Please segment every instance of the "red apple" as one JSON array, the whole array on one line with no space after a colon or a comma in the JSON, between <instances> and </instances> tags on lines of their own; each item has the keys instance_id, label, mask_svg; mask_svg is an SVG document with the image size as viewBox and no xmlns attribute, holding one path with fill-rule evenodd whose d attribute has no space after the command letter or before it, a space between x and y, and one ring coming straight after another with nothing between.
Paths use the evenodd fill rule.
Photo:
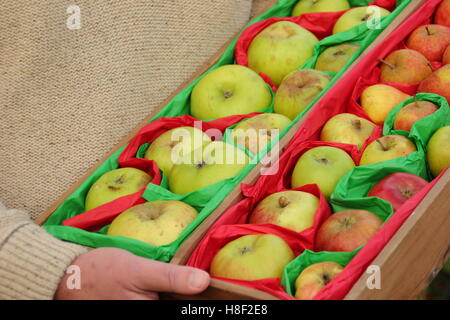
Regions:
<instances>
[{"instance_id":1,"label":"red apple","mask_svg":"<svg viewBox=\"0 0 450 320\"><path fill-rule=\"evenodd\" d=\"M450 64L450 45L449 45L444 52L442 61L444 65L449 64Z\"/></svg>"},{"instance_id":2,"label":"red apple","mask_svg":"<svg viewBox=\"0 0 450 320\"><path fill-rule=\"evenodd\" d=\"M436 13L434 23L442 25L445 25L450 26L450 0L444 0L440 5L437 10Z\"/></svg>"},{"instance_id":3,"label":"red apple","mask_svg":"<svg viewBox=\"0 0 450 320\"><path fill-rule=\"evenodd\" d=\"M418 92L429 93L434 93L440 95L444 97L450 102L450 64L448 64L435 71L429 76L421 82L418 88Z\"/></svg>"},{"instance_id":4,"label":"red apple","mask_svg":"<svg viewBox=\"0 0 450 320\"><path fill-rule=\"evenodd\" d=\"M309 266L302 271L296 280L295 285L296 290L295 297L300 300L312 300L317 294L320 291L340 273L342 272L343 268L342 266L336 263L327 261L327 262L316 263Z\"/></svg>"},{"instance_id":5,"label":"red apple","mask_svg":"<svg viewBox=\"0 0 450 320\"><path fill-rule=\"evenodd\" d=\"M430 63L420 52L409 49L400 49L389 54L384 60L380 58L380 62L382 62L380 80L383 82L394 82L408 84L416 84L422 81L432 73L433 69Z\"/></svg>"},{"instance_id":6,"label":"red apple","mask_svg":"<svg viewBox=\"0 0 450 320\"><path fill-rule=\"evenodd\" d=\"M351 252L367 242L377 231L384 222L377 215L365 210L345 210L334 214L324 222L318 231L316 242L316 251L330 251Z\"/></svg>"},{"instance_id":7,"label":"red apple","mask_svg":"<svg viewBox=\"0 0 450 320\"><path fill-rule=\"evenodd\" d=\"M378 197L387 201L392 205L394 212L406 201L417 193L429 183L419 176L410 173L398 172L387 176L374 185L367 196L370 197Z\"/></svg>"},{"instance_id":8,"label":"red apple","mask_svg":"<svg viewBox=\"0 0 450 320\"><path fill-rule=\"evenodd\" d=\"M438 106L428 101L415 101L403 107L398 113L395 118L394 122L394 126L393 126L395 130L404 130L409 132L414 122L431 114L438 110Z\"/></svg>"},{"instance_id":9,"label":"red apple","mask_svg":"<svg viewBox=\"0 0 450 320\"><path fill-rule=\"evenodd\" d=\"M417 51L423 54L428 60L433 61L441 61L444 52L447 47L450 43L450 28L445 26L439 25L425 25L421 26L414 30L408 38L406 44L409 48Z\"/></svg>"}]
</instances>

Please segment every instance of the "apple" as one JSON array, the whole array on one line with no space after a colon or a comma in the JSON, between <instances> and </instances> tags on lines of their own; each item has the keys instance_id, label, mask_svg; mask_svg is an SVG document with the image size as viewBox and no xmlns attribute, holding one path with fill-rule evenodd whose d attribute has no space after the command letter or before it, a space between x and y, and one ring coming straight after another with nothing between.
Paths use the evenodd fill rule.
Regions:
<instances>
[{"instance_id":1,"label":"apple","mask_svg":"<svg viewBox=\"0 0 450 320\"><path fill-rule=\"evenodd\" d=\"M376 5L367 6L357 7L351 9L344 13L336 22L333 29L333 34L341 32L346 31L363 23L368 23L371 19L381 18L390 14L390 11Z\"/></svg>"},{"instance_id":2,"label":"apple","mask_svg":"<svg viewBox=\"0 0 450 320\"><path fill-rule=\"evenodd\" d=\"M346 10L350 8L350 3L346 0L299 0L292 12L292 16L299 16L304 13L327 12L337 12Z\"/></svg>"},{"instance_id":3,"label":"apple","mask_svg":"<svg viewBox=\"0 0 450 320\"><path fill-rule=\"evenodd\" d=\"M322 52L318 57L315 67L316 70L323 71L329 71L337 73L346 66L347 62L356 54L360 47L359 45L352 44L348 44L344 43L344 44L337 45L329 47Z\"/></svg>"},{"instance_id":4,"label":"apple","mask_svg":"<svg viewBox=\"0 0 450 320\"><path fill-rule=\"evenodd\" d=\"M271 93L269 87L260 76L250 69L239 65L225 65L214 70L205 75L195 86L192 91L191 98L191 115L201 120L206 120L234 115L247 114L262 111L270 106L272 99Z\"/></svg>"},{"instance_id":5,"label":"apple","mask_svg":"<svg viewBox=\"0 0 450 320\"><path fill-rule=\"evenodd\" d=\"M450 126L446 126L439 129L433 134L428 143L427 148L427 160L431 173L435 176L437 176L445 169L450 165Z\"/></svg>"},{"instance_id":6,"label":"apple","mask_svg":"<svg viewBox=\"0 0 450 320\"><path fill-rule=\"evenodd\" d=\"M319 146L311 149L304 153L299 159L296 164L292 174L292 188L297 188L309 184L317 184L321 191L326 197L330 196L339 181L344 175L355 167L355 164L351 157L344 151L338 148L326 146Z\"/></svg>"},{"instance_id":7,"label":"apple","mask_svg":"<svg viewBox=\"0 0 450 320\"><path fill-rule=\"evenodd\" d=\"M431 75L421 82L418 89L418 92L429 93L434 93L440 95L444 97L450 102L450 65L445 65L431 74Z\"/></svg>"},{"instance_id":8,"label":"apple","mask_svg":"<svg viewBox=\"0 0 450 320\"><path fill-rule=\"evenodd\" d=\"M277 225L299 232L309 228L313 225L314 217L319 205L319 198L309 193L300 191L294 191L283 191L272 194L260 201L251 214L249 220L249 224L262 224L269 223Z\"/></svg>"},{"instance_id":9,"label":"apple","mask_svg":"<svg viewBox=\"0 0 450 320\"><path fill-rule=\"evenodd\" d=\"M270 77L274 84L278 86L286 75L299 68L309 59L313 56L313 49L318 40L316 36L306 29L290 21L280 21L272 24L266 28L255 37L251 43L248 50L248 66L256 72L265 74ZM252 96L256 95L252 92L250 92Z\"/></svg>"},{"instance_id":10,"label":"apple","mask_svg":"<svg viewBox=\"0 0 450 320\"><path fill-rule=\"evenodd\" d=\"M153 141L147 150L144 157L150 160L154 160L165 175L168 175L173 166L174 162L177 162L177 158L182 157L196 148L200 147L204 144L211 141L210 137L201 130L194 127L184 126L186 127L180 127L169 130L161 135Z\"/></svg>"},{"instance_id":11,"label":"apple","mask_svg":"<svg viewBox=\"0 0 450 320\"><path fill-rule=\"evenodd\" d=\"M317 251L329 251L350 252L355 250L368 241L377 231L383 225L383 220L373 213L365 210L344 210L330 216L322 225L318 231L316 239L316 247Z\"/></svg>"},{"instance_id":12,"label":"apple","mask_svg":"<svg viewBox=\"0 0 450 320\"><path fill-rule=\"evenodd\" d=\"M380 125L383 124L392 109L394 109L398 104L411 97L396 88L391 86L383 84L377 84L368 87L362 92L361 97L361 106L371 120Z\"/></svg>"},{"instance_id":13,"label":"apple","mask_svg":"<svg viewBox=\"0 0 450 320\"><path fill-rule=\"evenodd\" d=\"M107 234L111 236L117 236L130 238L142 241L155 246L160 246L169 244L176 240L187 226L198 216L198 212L191 206L183 202L175 200L159 200L148 202L131 207L116 217L108 228Z\"/></svg>"},{"instance_id":14,"label":"apple","mask_svg":"<svg viewBox=\"0 0 450 320\"><path fill-rule=\"evenodd\" d=\"M264 113L242 121L230 131L231 136L234 141L254 154L258 154L262 150L285 128L291 123L290 119L283 115L271 113Z\"/></svg>"},{"instance_id":15,"label":"apple","mask_svg":"<svg viewBox=\"0 0 450 320\"><path fill-rule=\"evenodd\" d=\"M336 263L327 261L313 264L304 269L297 278L295 282L296 293L295 294L295 298L301 300L311 300L329 283L339 274L343 271L343 267Z\"/></svg>"},{"instance_id":16,"label":"apple","mask_svg":"<svg viewBox=\"0 0 450 320\"><path fill-rule=\"evenodd\" d=\"M88 211L119 198L137 192L145 186L150 183L153 177L141 170L129 167L125 168L121 168L109 171L103 174L97 181L93 183L88 192L85 201L85 210Z\"/></svg>"},{"instance_id":17,"label":"apple","mask_svg":"<svg viewBox=\"0 0 450 320\"><path fill-rule=\"evenodd\" d=\"M416 146L407 138L403 136L399 135L386 135L374 141L367 146L363 153L360 161L360 165L366 165L389 160L397 158L406 156L413 152L417 151Z\"/></svg>"},{"instance_id":18,"label":"apple","mask_svg":"<svg viewBox=\"0 0 450 320\"><path fill-rule=\"evenodd\" d=\"M450 28L445 26L439 25L425 25L421 26L414 30L408 38L406 44L408 48L415 50L421 53L430 61L441 61L445 50L450 43Z\"/></svg>"},{"instance_id":19,"label":"apple","mask_svg":"<svg viewBox=\"0 0 450 320\"><path fill-rule=\"evenodd\" d=\"M449 64L450 64L450 45L449 45L444 52L442 61L444 65Z\"/></svg>"},{"instance_id":20,"label":"apple","mask_svg":"<svg viewBox=\"0 0 450 320\"><path fill-rule=\"evenodd\" d=\"M307 107L311 104L314 99L318 96L331 80L331 78L326 74L320 71L309 69L304 69L295 71L285 77L278 90L276 93L274 101L274 113L282 114L292 120L293 120Z\"/></svg>"},{"instance_id":21,"label":"apple","mask_svg":"<svg viewBox=\"0 0 450 320\"><path fill-rule=\"evenodd\" d=\"M365 119L349 113L342 113L334 116L328 120L321 131L320 140L328 142L351 144L356 145L360 150L365 142L372 134L376 127L376 125Z\"/></svg>"},{"instance_id":22,"label":"apple","mask_svg":"<svg viewBox=\"0 0 450 320\"><path fill-rule=\"evenodd\" d=\"M439 6L436 12L434 20L434 23L441 25L443 25L450 26L450 0L444 0Z\"/></svg>"},{"instance_id":23,"label":"apple","mask_svg":"<svg viewBox=\"0 0 450 320\"><path fill-rule=\"evenodd\" d=\"M412 126L416 121L429 115L433 113L438 110L438 106L428 101L416 101L406 105L399 111L394 120L394 126L393 126L395 130L404 130L409 132Z\"/></svg>"},{"instance_id":24,"label":"apple","mask_svg":"<svg viewBox=\"0 0 450 320\"><path fill-rule=\"evenodd\" d=\"M398 172L397 173L393 173L387 176L375 184L371 189L367 195L369 197L377 197L385 200L392 204L394 212L406 201L417 193L429 183L419 176L410 173Z\"/></svg>"},{"instance_id":25,"label":"apple","mask_svg":"<svg viewBox=\"0 0 450 320\"><path fill-rule=\"evenodd\" d=\"M217 252L212 261L210 268L210 275L218 277L248 281L274 278L281 278L284 267L294 259L294 253L287 243L281 237L271 234L260 234L256 235L248 235L240 237L230 242Z\"/></svg>"},{"instance_id":26,"label":"apple","mask_svg":"<svg viewBox=\"0 0 450 320\"><path fill-rule=\"evenodd\" d=\"M179 194L186 194L198 190L226 179L234 177L237 174L249 163L249 159L243 151L230 144L220 141L212 141L193 151L181 159L179 163L175 163L168 177L169 189L173 192Z\"/></svg>"},{"instance_id":27,"label":"apple","mask_svg":"<svg viewBox=\"0 0 450 320\"><path fill-rule=\"evenodd\" d=\"M392 82L408 84L415 84L419 83L430 75L434 71L429 61L422 54L417 51L409 49L400 49L389 54L385 60L381 59L381 73L380 80L384 82Z\"/></svg>"}]
</instances>

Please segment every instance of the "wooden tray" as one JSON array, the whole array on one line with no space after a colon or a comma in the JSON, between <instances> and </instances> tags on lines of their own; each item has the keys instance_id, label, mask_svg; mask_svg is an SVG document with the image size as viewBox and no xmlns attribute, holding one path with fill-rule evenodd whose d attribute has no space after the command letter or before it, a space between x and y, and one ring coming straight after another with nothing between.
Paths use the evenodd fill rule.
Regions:
<instances>
[{"instance_id":1,"label":"wooden tray","mask_svg":"<svg viewBox=\"0 0 450 320\"><path fill-rule=\"evenodd\" d=\"M365 279L361 278L346 298L353 299L381 298L394 297L402 298L416 296L429 282L430 268L434 275L442 265L444 253L448 251L449 234L445 232L450 226L450 214L446 220L442 212L450 207L450 174L448 173L431 192L397 234L374 262L393 269L388 280L387 275L384 281L395 284L378 291L375 295L365 289ZM216 63L234 38L234 36L212 57L199 68L191 77L182 84L164 101L110 151L106 156L101 159L73 185L56 200L51 206L35 219L38 224L43 224L62 202L82 184L96 169L114 153L128 143L136 134L145 125L182 90ZM164 294L161 298L174 299L276 299L276 297L261 291L214 279L208 289L200 295L194 297L169 294ZM240 189L236 188L228 196L181 246L171 262L177 264L184 264L207 230L226 209L242 199ZM345 76L354 65L358 63L362 56L378 44L427 0L413 0L362 54L338 81L345 81ZM418 237L422 238L436 239L435 243L429 243L426 259L422 256L418 260L419 250L411 253L411 243L404 240L413 241ZM279 148L282 152L294 135L304 120L301 119L281 140ZM408 281L415 289L404 286L404 270L409 269L405 266L406 260L414 264L414 273ZM259 176L261 165L259 163L242 182L248 184L254 183ZM261 9L258 15L276 3L276 0L267 0L267 7ZM440 223L431 223L429 210L433 210L433 217ZM432 226L442 226L439 230L426 230ZM398 257L408 251L407 258ZM395 271L395 265L402 267Z\"/></svg>"},{"instance_id":2,"label":"wooden tray","mask_svg":"<svg viewBox=\"0 0 450 320\"><path fill-rule=\"evenodd\" d=\"M428 194L379 255L371 264L379 266L383 270L382 289L376 290L371 290L366 287L367 276L363 275L348 294L345 299L410 299L417 298L429 284L450 256L450 171L448 171ZM196 230L181 246L170 262L176 264L185 264L197 245L211 226L227 209L243 199L241 191L237 187L219 206ZM195 298L202 299L279 299L265 292L214 279L209 289ZM365 52L367 52L378 45L418 8L426 1L413 1L380 35ZM280 149L283 150L297 130L306 119L306 115L296 125L280 142ZM261 163L241 183L254 184L259 177ZM165 295L169 299L174 298L178 299L189 298L178 295ZM346 81L346 75L351 68L338 81ZM330 91L321 98L325 100ZM356 63L363 57L363 53Z\"/></svg>"}]
</instances>

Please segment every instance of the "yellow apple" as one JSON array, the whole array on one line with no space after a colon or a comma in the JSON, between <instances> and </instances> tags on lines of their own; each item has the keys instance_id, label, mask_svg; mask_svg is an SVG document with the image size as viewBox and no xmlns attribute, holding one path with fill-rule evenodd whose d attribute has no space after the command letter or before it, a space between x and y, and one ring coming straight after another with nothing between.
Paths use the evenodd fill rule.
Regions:
<instances>
[{"instance_id":1,"label":"yellow apple","mask_svg":"<svg viewBox=\"0 0 450 320\"><path fill-rule=\"evenodd\" d=\"M201 120L206 120L234 115L247 114L262 111L270 106L272 99L271 93L269 87L260 76L250 69L239 65L225 65L214 70L205 75L194 87L191 96L191 115Z\"/></svg>"},{"instance_id":2,"label":"yellow apple","mask_svg":"<svg viewBox=\"0 0 450 320\"><path fill-rule=\"evenodd\" d=\"M212 141L195 150L186 156L179 160L181 162L174 165L169 175L169 189L173 192L179 194L186 194L198 190L226 179L231 178L238 174L249 163L249 159L243 151L230 144L220 141Z\"/></svg>"},{"instance_id":3,"label":"yellow apple","mask_svg":"<svg viewBox=\"0 0 450 320\"><path fill-rule=\"evenodd\" d=\"M381 18L390 14L389 11L381 7L374 5L369 6L357 7L351 9L342 15L337 21L333 29L333 34L345 31L357 26L363 23L367 23L369 21L378 17Z\"/></svg>"},{"instance_id":4,"label":"yellow apple","mask_svg":"<svg viewBox=\"0 0 450 320\"><path fill-rule=\"evenodd\" d=\"M290 119L280 114L268 113L264 113L242 121L230 132L232 138L235 142L247 149L254 154L258 154L273 139L280 134L280 132L290 124Z\"/></svg>"},{"instance_id":5,"label":"yellow apple","mask_svg":"<svg viewBox=\"0 0 450 320\"><path fill-rule=\"evenodd\" d=\"M249 219L249 223L254 224L262 224L269 223L277 225L299 232L309 228L313 225L315 214L319 205L319 198L309 193L300 191L283 191L272 194L265 198L255 207Z\"/></svg>"},{"instance_id":6,"label":"yellow apple","mask_svg":"<svg viewBox=\"0 0 450 320\"><path fill-rule=\"evenodd\" d=\"M430 170L434 176L437 176L445 169L450 165L450 126L446 126L439 129L433 134L428 143L427 150L427 159Z\"/></svg>"},{"instance_id":7,"label":"yellow apple","mask_svg":"<svg viewBox=\"0 0 450 320\"><path fill-rule=\"evenodd\" d=\"M318 57L315 67L316 70L323 71L330 71L336 73L338 73L356 53L359 50L360 46L355 44L348 44L344 43L339 45L332 46L324 50Z\"/></svg>"},{"instance_id":8,"label":"yellow apple","mask_svg":"<svg viewBox=\"0 0 450 320\"><path fill-rule=\"evenodd\" d=\"M392 86L381 84L377 84L368 87L362 92L361 99L361 106L365 111L371 120L378 124L383 124L392 109L394 109L398 104L411 97L406 94Z\"/></svg>"},{"instance_id":9,"label":"yellow apple","mask_svg":"<svg viewBox=\"0 0 450 320\"><path fill-rule=\"evenodd\" d=\"M160 246L169 244L176 240L182 232L198 215L197 211L192 207L184 202L173 200L159 200L148 202L138 205L132 207L122 213L115 218L108 229L107 234L111 236L118 236L130 238L142 241L155 246Z\"/></svg>"},{"instance_id":10,"label":"yellow apple","mask_svg":"<svg viewBox=\"0 0 450 320\"><path fill-rule=\"evenodd\" d=\"M85 210L88 211L119 198L137 192L149 183L150 183L153 177L141 170L133 168L119 168L105 173L94 183L92 185L87 194L85 201Z\"/></svg>"},{"instance_id":11,"label":"yellow apple","mask_svg":"<svg viewBox=\"0 0 450 320\"><path fill-rule=\"evenodd\" d=\"M284 267L294 259L294 253L287 243L281 237L271 234L262 234L258 235L245 235L230 242L221 249L214 257L211 264L210 271L212 276L241 280L258 280L272 278L281 278Z\"/></svg>"},{"instance_id":12,"label":"yellow apple","mask_svg":"<svg viewBox=\"0 0 450 320\"><path fill-rule=\"evenodd\" d=\"M319 262L321 263L316 263L309 266L302 271L296 280L295 285L296 291L295 298L301 300L311 300L329 283L339 274L343 271L343 267L336 263L332 262Z\"/></svg>"},{"instance_id":13,"label":"yellow apple","mask_svg":"<svg viewBox=\"0 0 450 320\"><path fill-rule=\"evenodd\" d=\"M173 166L174 162L177 162L179 158L191 152L195 149L200 147L204 144L211 141L210 137L201 130L194 127L185 126L172 129L162 134L151 143L144 156L146 159L153 160L157 163L158 167L163 171L165 175L169 174Z\"/></svg>"},{"instance_id":14,"label":"yellow apple","mask_svg":"<svg viewBox=\"0 0 450 320\"><path fill-rule=\"evenodd\" d=\"M314 34L302 27L290 21L280 21L270 25L257 35L250 44L248 51L248 63L249 67L258 73L263 73L270 77L274 84L278 86L286 75L299 68L309 59L313 56L313 49L318 40Z\"/></svg>"},{"instance_id":15,"label":"yellow apple","mask_svg":"<svg viewBox=\"0 0 450 320\"><path fill-rule=\"evenodd\" d=\"M334 116L326 123L321 132L320 140L325 142L342 143L351 144L356 145L360 150L365 142L372 134L376 127L376 125L365 119L349 113L342 113Z\"/></svg>"},{"instance_id":16,"label":"yellow apple","mask_svg":"<svg viewBox=\"0 0 450 320\"><path fill-rule=\"evenodd\" d=\"M331 79L328 75L320 71L309 69L295 71L285 77L278 90L275 96L274 105L274 113L282 114L292 120L306 108L310 105L313 100L317 97L328 84Z\"/></svg>"},{"instance_id":17,"label":"yellow apple","mask_svg":"<svg viewBox=\"0 0 450 320\"><path fill-rule=\"evenodd\" d=\"M360 161L360 165L366 165L389 160L397 158L406 156L413 152L417 151L416 146L408 138L398 135L388 135L380 138L374 141L367 146L363 153Z\"/></svg>"},{"instance_id":18,"label":"yellow apple","mask_svg":"<svg viewBox=\"0 0 450 320\"><path fill-rule=\"evenodd\" d=\"M327 12L337 12L349 9L351 4L346 0L299 0L292 12L292 16L299 16L304 13Z\"/></svg>"},{"instance_id":19,"label":"yellow apple","mask_svg":"<svg viewBox=\"0 0 450 320\"><path fill-rule=\"evenodd\" d=\"M321 146L310 149L301 156L297 162L293 171L291 184L293 189L308 184L317 184L321 191L326 197L330 196L339 181L344 175L355 167L355 164L351 157L344 151L338 148L326 146Z\"/></svg>"}]
</instances>

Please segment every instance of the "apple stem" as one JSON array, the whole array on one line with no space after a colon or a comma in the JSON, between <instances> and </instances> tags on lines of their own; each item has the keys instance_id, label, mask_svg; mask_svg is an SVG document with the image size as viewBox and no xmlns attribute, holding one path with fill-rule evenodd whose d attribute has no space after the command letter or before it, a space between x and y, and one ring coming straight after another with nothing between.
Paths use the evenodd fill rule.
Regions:
<instances>
[{"instance_id":1,"label":"apple stem","mask_svg":"<svg viewBox=\"0 0 450 320\"><path fill-rule=\"evenodd\" d=\"M227 99L233 96L233 92L230 90L224 90L223 95L225 99Z\"/></svg>"},{"instance_id":2,"label":"apple stem","mask_svg":"<svg viewBox=\"0 0 450 320\"><path fill-rule=\"evenodd\" d=\"M416 107L419 108L420 106L417 100L417 96L415 93L414 98L414 102Z\"/></svg>"},{"instance_id":3,"label":"apple stem","mask_svg":"<svg viewBox=\"0 0 450 320\"><path fill-rule=\"evenodd\" d=\"M338 56L346 54L345 53L345 52L341 50L337 51L334 53L334 56Z\"/></svg>"},{"instance_id":4,"label":"apple stem","mask_svg":"<svg viewBox=\"0 0 450 320\"><path fill-rule=\"evenodd\" d=\"M433 73L434 71L434 69L432 65L429 61L427 61L427 65L429 66L432 71Z\"/></svg>"},{"instance_id":5,"label":"apple stem","mask_svg":"<svg viewBox=\"0 0 450 320\"><path fill-rule=\"evenodd\" d=\"M376 141L381 147L383 151L387 151L388 150L384 144L382 143L381 139L377 139Z\"/></svg>"},{"instance_id":6,"label":"apple stem","mask_svg":"<svg viewBox=\"0 0 450 320\"><path fill-rule=\"evenodd\" d=\"M425 28L427 32L428 36L432 35L430 31L428 26L425 27Z\"/></svg>"},{"instance_id":7,"label":"apple stem","mask_svg":"<svg viewBox=\"0 0 450 320\"><path fill-rule=\"evenodd\" d=\"M290 204L290 202L286 197L282 196L278 199L280 200L278 201L281 208L284 208Z\"/></svg>"},{"instance_id":8,"label":"apple stem","mask_svg":"<svg viewBox=\"0 0 450 320\"><path fill-rule=\"evenodd\" d=\"M386 65L391 69L394 70L395 68L396 67L392 64L383 59L379 59L379 61Z\"/></svg>"},{"instance_id":9,"label":"apple stem","mask_svg":"<svg viewBox=\"0 0 450 320\"><path fill-rule=\"evenodd\" d=\"M353 126L358 130L362 129L361 128L361 120L357 119L356 118L353 122Z\"/></svg>"}]
</instances>

